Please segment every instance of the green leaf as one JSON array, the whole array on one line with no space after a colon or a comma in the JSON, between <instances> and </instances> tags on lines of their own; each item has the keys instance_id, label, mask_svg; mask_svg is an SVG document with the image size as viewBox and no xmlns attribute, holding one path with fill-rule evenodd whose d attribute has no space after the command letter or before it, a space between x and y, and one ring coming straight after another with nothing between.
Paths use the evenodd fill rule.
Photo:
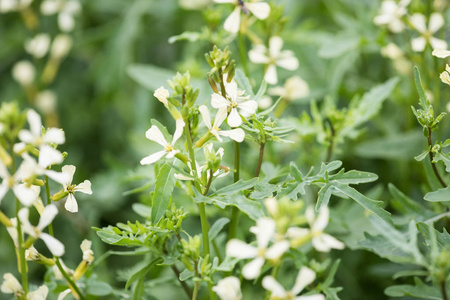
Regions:
<instances>
[{"instance_id":1,"label":"green leaf","mask_svg":"<svg viewBox=\"0 0 450 300\"><path fill-rule=\"evenodd\" d=\"M267 82L264 80L263 80L258 91L253 100L258 101L260 100L265 93L267 88Z\"/></svg>"},{"instance_id":2,"label":"green leaf","mask_svg":"<svg viewBox=\"0 0 450 300\"><path fill-rule=\"evenodd\" d=\"M397 272L393 275L393 279L397 279L402 277L417 276L428 276L429 274L430 273L426 270L403 270L398 272Z\"/></svg>"},{"instance_id":3,"label":"green leaf","mask_svg":"<svg viewBox=\"0 0 450 300\"><path fill-rule=\"evenodd\" d=\"M436 162L441 161L445 164L446 168L446 172L450 172L450 152L448 153L444 153L441 151L437 152L435 152L435 155L433 161Z\"/></svg>"},{"instance_id":4,"label":"green leaf","mask_svg":"<svg viewBox=\"0 0 450 300\"><path fill-rule=\"evenodd\" d=\"M329 173L341 167L342 165L342 161L340 161L336 160L338 161L334 161L327 163L322 163L318 175L319 176L323 177L327 171L327 173Z\"/></svg>"},{"instance_id":5,"label":"green leaf","mask_svg":"<svg viewBox=\"0 0 450 300\"><path fill-rule=\"evenodd\" d=\"M186 31L179 35L171 36L168 40L169 44L172 44L178 41L181 41L186 40L190 42L194 42L199 40L201 36L201 33L197 32L194 32Z\"/></svg>"},{"instance_id":6,"label":"green leaf","mask_svg":"<svg viewBox=\"0 0 450 300\"><path fill-rule=\"evenodd\" d=\"M450 201L450 186L445 188L439 189L436 191L427 193L424 198L425 200L434 202L445 201Z\"/></svg>"},{"instance_id":7,"label":"green leaf","mask_svg":"<svg viewBox=\"0 0 450 300\"><path fill-rule=\"evenodd\" d=\"M389 224L393 224L392 219L391 221L390 213L382 208L383 202L367 198L367 197L360 193L356 190L342 183L333 181L332 184L336 190L341 192L357 202L367 210L370 211L383 220Z\"/></svg>"},{"instance_id":8,"label":"green leaf","mask_svg":"<svg viewBox=\"0 0 450 300\"><path fill-rule=\"evenodd\" d=\"M337 174L329 176L329 180L336 180L344 184L356 184L372 182L377 180L378 176L377 175L373 173L365 172L354 170L349 171L344 173L343 169Z\"/></svg>"},{"instance_id":9,"label":"green leaf","mask_svg":"<svg viewBox=\"0 0 450 300\"><path fill-rule=\"evenodd\" d=\"M433 217L434 213L430 211L425 207L418 202L408 197L392 184L389 184L388 186L390 194L392 195L393 199L390 204L397 210L402 213L406 215L410 215L417 220L424 220Z\"/></svg>"},{"instance_id":10,"label":"green leaf","mask_svg":"<svg viewBox=\"0 0 450 300\"><path fill-rule=\"evenodd\" d=\"M319 191L318 195L318 199L315 207L316 211L319 211L322 206L327 206L328 204L333 191L333 187L331 183L328 183L322 187Z\"/></svg>"},{"instance_id":11,"label":"green leaf","mask_svg":"<svg viewBox=\"0 0 450 300\"><path fill-rule=\"evenodd\" d=\"M227 196L235 194L241 191L249 189L256 185L259 179L255 177L247 181L245 181L242 179L230 185L216 191L212 196L217 196L215 195L222 196Z\"/></svg>"},{"instance_id":12,"label":"green leaf","mask_svg":"<svg viewBox=\"0 0 450 300\"><path fill-rule=\"evenodd\" d=\"M415 85L417 90L419 94L420 100L420 104L425 111L428 112L429 108L430 104L431 105L426 95L425 91L423 87L419 70L417 66L415 66L414 69L414 73Z\"/></svg>"},{"instance_id":13,"label":"green leaf","mask_svg":"<svg viewBox=\"0 0 450 300\"><path fill-rule=\"evenodd\" d=\"M155 185L155 190L153 195L152 204L151 219L153 223L157 223L161 219L170 203L170 199L175 186L176 180L174 176L174 170L168 164L164 164L161 168L157 177Z\"/></svg>"},{"instance_id":14,"label":"green leaf","mask_svg":"<svg viewBox=\"0 0 450 300\"><path fill-rule=\"evenodd\" d=\"M442 300L442 295L438 287L429 286L420 280L419 278L415 277L415 286L409 285L398 285L389 287L385 290L385 294L392 297L400 297L409 296L418 298L423 299L438 300Z\"/></svg>"},{"instance_id":15,"label":"green leaf","mask_svg":"<svg viewBox=\"0 0 450 300\"><path fill-rule=\"evenodd\" d=\"M180 281L185 281L190 278L194 276L195 274L195 272L194 271L190 271L187 269L186 269L182 271L179 276Z\"/></svg>"},{"instance_id":16,"label":"green leaf","mask_svg":"<svg viewBox=\"0 0 450 300\"><path fill-rule=\"evenodd\" d=\"M232 258L227 256L224 260L216 269L217 271L228 272L229 272L235 269L235 266L239 261L241 259L237 258Z\"/></svg>"},{"instance_id":17,"label":"green leaf","mask_svg":"<svg viewBox=\"0 0 450 300\"><path fill-rule=\"evenodd\" d=\"M243 71L239 69L236 69L235 77L234 78L240 88L241 89L245 90L245 94L248 95L250 95L252 99L256 96L255 95L252 88L249 80L245 75Z\"/></svg>"},{"instance_id":18,"label":"green leaf","mask_svg":"<svg viewBox=\"0 0 450 300\"><path fill-rule=\"evenodd\" d=\"M147 264L136 272L127 280L126 284L125 289L128 289L132 283L136 282L135 281L143 279L150 270L154 265L163 261L164 260L160 257L159 257L152 260Z\"/></svg>"},{"instance_id":19,"label":"green leaf","mask_svg":"<svg viewBox=\"0 0 450 300\"><path fill-rule=\"evenodd\" d=\"M442 233L435 229L431 227L434 232L430 232L430 226L422 222L417 223L417 225L418 229L424 237L426 241L426 245L429 245L430 248L433 243L433 238L437 244L437 245L441 251L446 248L450 246L450 235L446 230L444 227Z\"/></svg>"},{"instance_id":20,"label":"green leaf","mask_svg":"<svg viewBox=\"0 0 450 300\"><path fill-rule=\"evenodd\" d=\"M430 145L428 148L428 149L423 152L419 155L414 157L415 160L417 161L421 161L426 158L429 154L431 147Z\"/></svg>"},{"instance_id":21,"label":"green leaf","mask_svg":"<svg viewBox=\"0 0 450 300\"><path fill-rule=\"evenodd\" d=\"M208 235L210 240L212 241L218 235L225 225L229 223L231 219L227 218L221 218L217 220L216 221L211 227Z\"/></svg>"},{"instance_id":22,"label":"green leaf","mask_svg":"<svg viewBox=\"0 0 450 300\"><path fill-rule=\"evenodd\" d=\"M325 41L320 48L318 53L320 57L325 58L333 58L338 57L348 52L357 48L360 42L360 37L358 36L346 34L341 34L337 35L332 35L327 39Z\"/></svg>"},{"instance_id":23,"label":"green leaf","mask_svg":"<svg viewBox=\"0 0 450 300\"><path fill-rule=\"evenodd\" d=\"M149 218L150 217L152 208L149 206L145 205L141 203L133 203L132 206L133 211L139 215L140 216L145 218Z\"/></svg>"},{"instance_id":24,"label":"green leaf","mask_svg":"<svg viewBox=\"0 0 450 300\"><path fill-rule=\"evenodd\" d=\"M102 297L100 296L107 296L111 294L113 290L112 287L108 284L104 282L95 281L91 281L89 280L86 285L86 293L89 295Z\"/></svg>"}]
</instances>

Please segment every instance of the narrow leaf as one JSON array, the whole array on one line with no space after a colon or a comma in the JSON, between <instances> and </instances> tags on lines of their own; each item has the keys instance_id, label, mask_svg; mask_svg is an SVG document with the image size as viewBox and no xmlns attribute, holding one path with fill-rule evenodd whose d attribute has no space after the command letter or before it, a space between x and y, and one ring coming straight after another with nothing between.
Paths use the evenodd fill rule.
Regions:
<instances>
[{"instance_id":1,"label":"narrow leaf","mask_svg":"<svg viewBox=\"0 0 450 300\"><path fill-rule=\"evenodd\" d=\"M436 191L427 193L424 198L425 200L433 202L448 201L450 201L450 186L445 188L439 189Z\"/></svg>"},{"instance_id":2,"label":"narrow leaf","mask_svg":"<svg viewBox=\"0 0 450 300\"><path fill-rule=\"evenodd\" d=\"M244 190L246 190L255 186L259 179L257 178L253 178L247 181L242 180L242 179L237 182L216 191L213 195L219 195L221 196L232 195Z\"/></svg>"},{"instance_id":3,"label":"narrow leaf","mask_svg":"<svg viewBox=\"0 0 450 300\"><path fill-rule=\"evenodd\" d=\"M168 164L164 164L161 168L157 177L155 185L155 190L153 195L152 204L151 219L153 223L157 223L161 218L164 214L170 202L170 200L176 181L173 170Z\"/></svg>"}]
</instances>

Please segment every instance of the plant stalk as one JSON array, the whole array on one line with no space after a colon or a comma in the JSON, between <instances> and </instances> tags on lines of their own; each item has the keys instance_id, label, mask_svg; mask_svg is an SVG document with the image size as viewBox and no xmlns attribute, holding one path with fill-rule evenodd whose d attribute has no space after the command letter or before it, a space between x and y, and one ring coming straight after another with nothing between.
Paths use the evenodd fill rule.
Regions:
<instances>
[{"instance_id":1,"label":"plant stalk","mask_svg":"<svg viewBox=\"0 0 450 300\"><path fill-rule=\"evenodd\" d=\"M232 208L230 225L229 227L229 231L228 240L230 240L236 237L237 228L239 215L239 210L237 207L233 206ZM239 143L235 141L234 144L234 150L235 154L234 167L235 171L234 176L234 182L236 182L239 180L240 174L239 170L240 166L240 152Z\"/></svg>"},{"instance_id":2,"label":"plant stalk","mask_svg":"<svg viewBox=\"0 0 450 300\"><path fill-rule=\"evenodd\" d=\"M260 148L258 161L254 176L255 177L259 177L260 172L263 159L265 146L265 142L261 142L260 144Z\"/></svg>"},{"instance_id":3,"label":"plant stalk","mask_svg":"<svg viewBox=\"0 0 450 300\"><path fill-rule=\"evenodd\" d=\"M435 163L433 163L434 157L432 150L432 145L431 134L432 132L430 127L428 127L428 139L427 137L428 144L430 148L429 155L431 165L434 172L438 180L442 186L442 187L446 188L447 186L447 185L444 181L440 175L438 171Z\"/></svg>"}]
</instances>

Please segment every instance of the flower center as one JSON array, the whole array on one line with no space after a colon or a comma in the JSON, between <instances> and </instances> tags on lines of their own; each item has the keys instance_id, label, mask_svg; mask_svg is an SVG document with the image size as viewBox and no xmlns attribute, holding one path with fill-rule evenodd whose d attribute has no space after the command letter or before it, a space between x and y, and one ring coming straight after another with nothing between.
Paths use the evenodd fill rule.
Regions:
<instances>
[{"instance_id":1,"label":"flower center","mask_svg":"<svg viewBox=\"0 0 450 300\"><path fill-rule=\"evenodd\" d=\"M232 101L231 104L231 108L236 108L238 105L239 104L235 101Z\"/></svg>"},{"instance_id":2,"label":"flower center","mask_svg":"<svg viewBox=\"0 0 450 300\"><path fill-rule=\"evenodd\" d=\"M262 248L258 249L258 256L263 257L265 257L265 254L266 250L267 249Z\"/></svg>"},{"instance_id":3,"label":"flower center","mask_svg":"<svg viewBox=\"0 0 450 300\"><path fill-rule=\"evenodd\" d=\"M170 144L169 144L165 147L165 151L168 152L170 152L174 150L174 147Z\"/></svg>"},{"instance_id":4,"label":"flower center","mask_svg":"<svg viewBox=\"0 0 450 300\"><path fill-rule=\"evenodd\" d=\"M75 192L74 190L76 186L77 185L70 185L68 186L67 187L67 191L69 194L73 194Z\"/></svg>"}]
</instances>

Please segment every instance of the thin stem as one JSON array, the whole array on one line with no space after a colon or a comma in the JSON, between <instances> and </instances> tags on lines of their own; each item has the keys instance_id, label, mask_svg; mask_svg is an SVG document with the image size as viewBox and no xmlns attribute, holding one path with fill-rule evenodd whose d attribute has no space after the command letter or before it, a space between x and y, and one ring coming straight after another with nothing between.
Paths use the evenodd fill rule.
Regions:
<instances>
[{"instance_id":1,"label":"thin stem","mask_svg":"<svg viewBox=\"0 0 450 300\"><path fill-rule=\"evenodd\" d=\"M447 187L447 185L444 181L440 175L438 171L435 163L433 163L434 157L432 150L432 145L431 134L432 132L430 127L428 127L428 139L427 137L428 144L430 148L429 155L431 165L436 176L441 185L445 188Z\"/></svg>"},{"instance_id":2,"label":"thin stem","mask_svg":"<svg viewBox=\"0 0 450 300\"><path fill-rule=\"evenodd\" d=\"M445 280L443 281L441 281L440 286L443 299L444 300L448 300L448 298L446 290L446 285Z\"/></svg>"},{"instance_id":3,"label":"thin stem","mask_svg":"<svg viewBox=\"0 0 450 300\"><path fill-rule=\"evenodd\" d=\"M330 162L330 161L332 157L334 145L334 138L336 133L334 128L333 125L329 119L327 119L330 126L331 132L331 134L329 144L327 151L327 155L325 161L326 162Z\"/></svg>"},{"instance_id":4,"label":"thin stem","mask_svg":"<svg viewBox=\"0 0 450 300\"><path fill-rule=\"evenodd\" d=\"M73 289L77 294L79 297L79 299L84 300L85 298L81 292L76 284L65 271L60 262L59 258L57 257L56 256L55 261L57 266L59 270L68 283L69 287Z\"/></svg>"},{"instance_id":5,"label":"thin stem","mask_svg":"<svg viewBox=\"0 0 450 300\"><path fill-rule=\"evenodd\" d=\"M230 225L229 227L229 231L228 240L230 240L236 237L237 227L238 226L239 210L237 207L233 206L232 208ZM240 151L239 144L238 142L234 142L235 157L234 164L235 173L234 174L234 182L238 182L240 174L239 170L240 166Z\"/></svg>"},{"instance_id":6,"label":"thin stem","mask_svg":"<svg viewBox=\"0 0 450 300\"><path fill-rule=\"evenodd\" d=\"M246 46L243 34L242 34L240 30L238 33L238 46L241 62L244 72L247 77L249 77L249 74L247 60L247 53Z\"/></svg>"},{"instance_id":7,"label":"thin stem","mask_svg":"<svg viewBox=\"0 0 450 300\"><path fill-rule=\"evenodd\" d=\"M264 152L265 146L265 142L261 142L260 145L260 149L259 154L258 163L256 168L254 177L259 177L260 172L263 159Z\"/></svg>"},{"instance_id":8,"label":"thin stem","mask_svg":"<svg viewBox=\"0 0 450 300\"><path fill-rule=\"evenodd\" d=\"M185 281L183 281L179 280L180 273L180 272L176 266L175 265L171 265L173 266L171 267L177 278L180 282L182 287L184 291L188 297L189 298L191 297L192 293L191 289L189 287Z\"/></svg>"}]
</instances>

